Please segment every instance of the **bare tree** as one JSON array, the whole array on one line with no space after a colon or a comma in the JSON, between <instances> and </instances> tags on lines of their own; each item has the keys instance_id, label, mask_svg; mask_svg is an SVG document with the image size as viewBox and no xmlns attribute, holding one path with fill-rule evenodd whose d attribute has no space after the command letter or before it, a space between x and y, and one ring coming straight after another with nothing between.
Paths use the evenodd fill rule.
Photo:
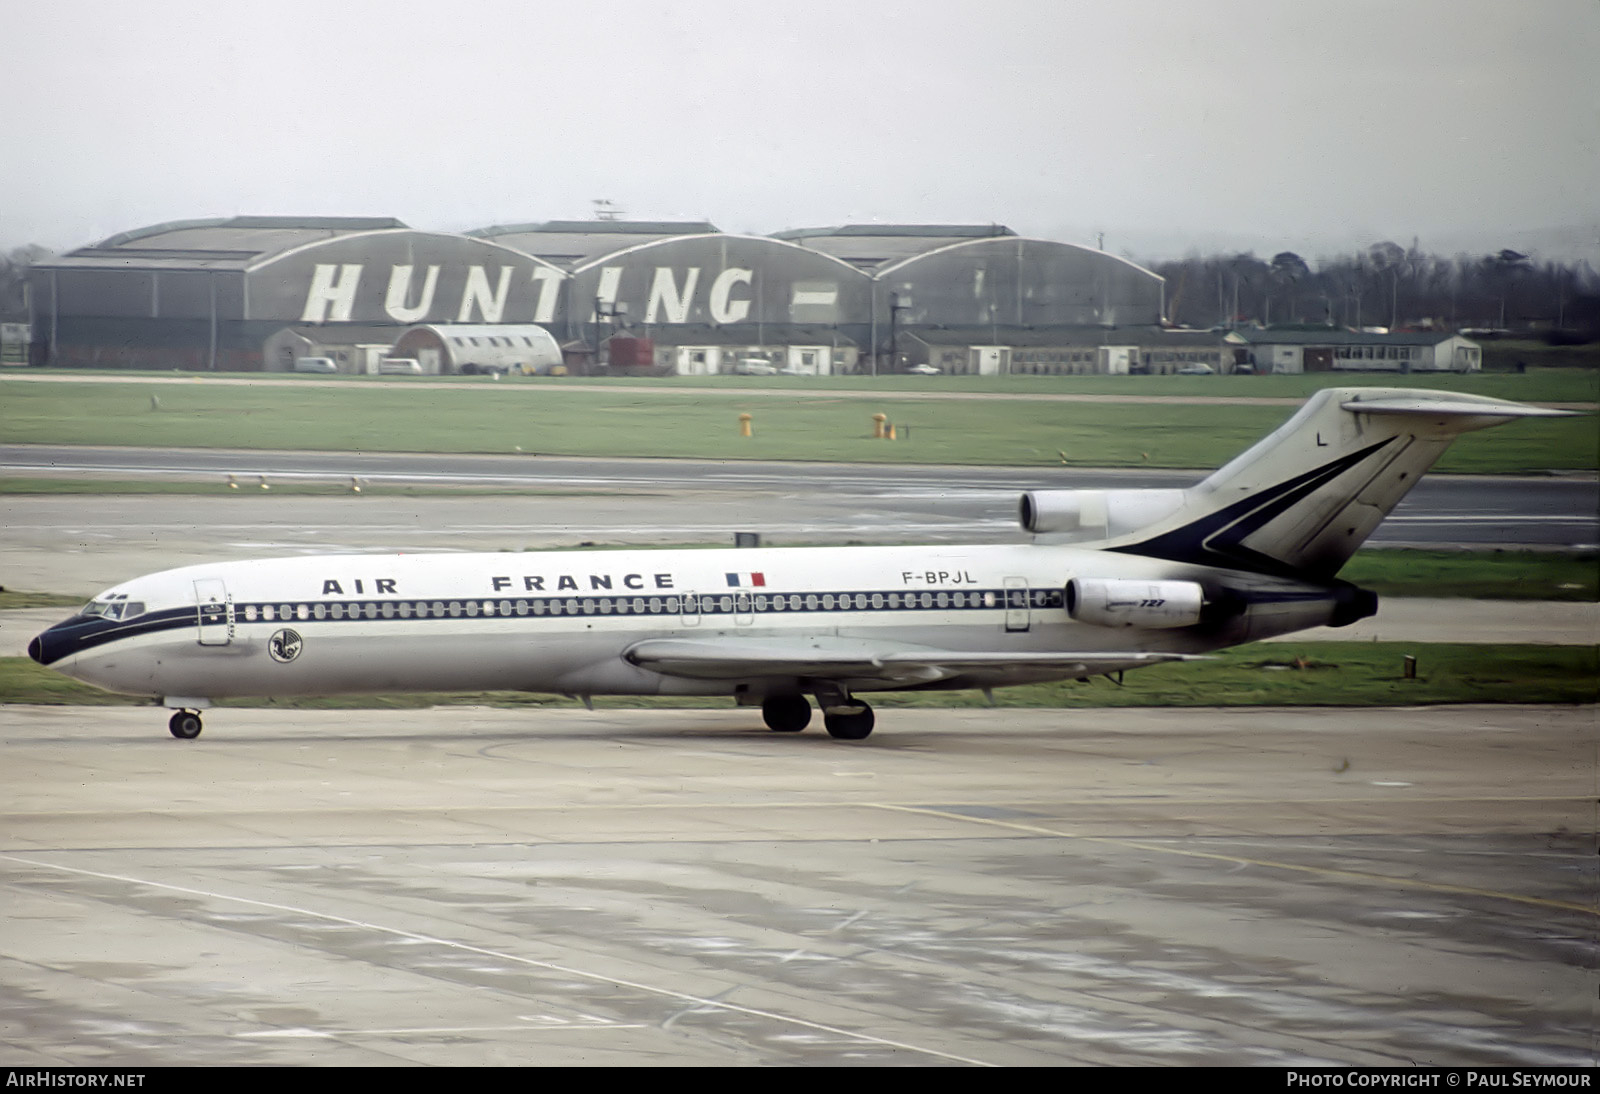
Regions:
<instances>
[{"instance_id":1,"label":"bare tree","mask_svg":"<svg viewBox=\"0 0 1600 1094\"><path fill-rule=\"evenodd\" d=\"M30 244L15 249L8 253L0 256L0 318L9 321L22 321L28 318L26 286L29 267L40 259L48 256L51 252L37 245Z\"/></svg>"},{"instance_id":2,"label":"bare tree","mask_svg":"<svg viewBox=\"0 0 1600 1094\"><path fill-rule=\"evenodd\" d=\"M1503 330L1506 326L1506 303L1508 294L1515 281L1532 270L1532 264L1528 256L1508 248L1500 251L1493 255L1485 256L1483 261L1492 279L1498 285L1500 305L1498 326Z\"/></svg>"},{"instance_id":3,"label":"bare tree","mask_svg":"<svg viewBox=\"0 0 1600 1094\"><path fill-rule=\"evenodd\" d=\"M1406 265L1406 251L1393 241L1383 241L1370 246L1367 253L1370 265L1380 277L1387 275L1390 286L1391 309L1389 326L1392 331L1398 324L1398 285Z\"/></svg>"},{"instance_id":4,"label":"bare tree","mask_svg":"<svg viewBox=\"0 0 1600 1094\"><path fill-rule=\"evenodd\" d=\"M1299 320L1296 286L1310 275L1309 265L1295 252L1284 251L1274 256L1269 269L1272 281L1282 287L1287 287L1289 293L1290 305L1288 317L1291 323Z\"/></svg>"}]
</instances>

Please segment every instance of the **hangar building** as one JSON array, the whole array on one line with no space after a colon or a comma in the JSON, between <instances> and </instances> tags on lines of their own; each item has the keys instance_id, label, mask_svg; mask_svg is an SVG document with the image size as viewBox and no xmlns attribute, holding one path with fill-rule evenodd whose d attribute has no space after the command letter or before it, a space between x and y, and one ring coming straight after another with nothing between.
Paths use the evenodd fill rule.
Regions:
<instances>
[{"instance_id":1,"label":"hangar building","mask_svg":"<svg viewBox=\"0 0 1600 1094\"><path fill-rule=\"evenodd\" d=\"M892 372L915 363L935 364L947 370L980 373L1011 371L1012 349L1037 343L1103 345L1105 332L1121 328L1154 333L1164 317L1164 279L1127 260L1077 245L1022 237L1003 225L851 225L780 232L777 237L847 260L873 276L869 340ZM944 347L942 352L929 353L932 343Z\"/></svg>"},{"instance_id":2,"label":"hangar building","mask_svg":"<svg viewBox=\"0 0 1600 1094\"><path fill-rule=\"evenodd\" d=\"M239 217L169 223L125 233L35 265L31 274L31 294L36 363L110 367L259 370L282 365L264 352L267 339L289 326L317 346L394 341L406 328L419 323L554 323L563 275L554 265L485 239L415 230L392 218Z\"/></svg>"},{"instance_id":3,"label":"hangar building","mask_svg":"<svg viewBox=\"0 0 1600 1094\"><path fill-rule=\"evenodd\" d=\"M415 325L535 324L553 333L569 360L591 368L612 335L626 335L664 370L714 372L755 365L794 372L897 370L917 360L964 357L976 371L1010 370L1011 350L1020 346L1134 344L1158 331L1163 309L1163 279L1124 259L1076 245L1022 237L1000 225L863 225L800 230L765 236L725 233L706 222L557 221L489 227L465 234L421 231L389 218L238 217L170 223L130 232L37 264L31 273L35 364L253 370L290 368L297 354L356 361L379 354Z\"/></svg>"},{"instance_id":4,"label":"hangar building","mask_svg":"<svg viewBox=\"0 0 1600 1094\"><path fill-rule=\"evenodd\" d=\"M738 361L763 361L775 366L823 373L854 367L859 343L870 328L871 275L845 261L774 238L724 233L705 222L555 222L483 229L476 233L561 265L568 276L567 306L559 326L563 343L594 346L617 329L640 335L654 342L658 364L685 372L732 371Z\"/></svg>"}]
</instances>

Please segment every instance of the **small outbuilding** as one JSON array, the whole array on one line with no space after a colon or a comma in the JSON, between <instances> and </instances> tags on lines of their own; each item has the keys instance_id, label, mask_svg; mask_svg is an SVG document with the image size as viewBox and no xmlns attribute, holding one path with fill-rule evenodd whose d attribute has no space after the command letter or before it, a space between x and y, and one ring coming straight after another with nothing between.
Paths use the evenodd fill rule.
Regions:
<instances>
[{"instance_id":1,"label":"small outbuilding","mask_svg":"<svg viewBox=\"0 0 1600 1094\"><path fill-rule=\"evenodd\" d=\"M442 375L511 372L532 375L560 374L565 368L560 345L545 327L531 324L441 324L416 326L406 330L395 343L392 355L397 358L417 360L423 375Z\"/></svg>"},{"instance_id":2,"label":"small outbuilding","mask_svg":"<svg viewBox=\"0 0 1600 1094\"><path fill-rule=\"evenodd\" d=\"M1374 332L1329 328L1307 329L1245 329L1229 332L1226 340L1246 349L1257 372L1290 373L1337 371L1452 372L1464 373L1482 370L1482 347L1474 341L1448 332Z\"/></svg>"},{"instance_id":3,"label":"small outbuilding","mask_svg":"<svg viewBox=\"0 0 1600 1094\"><path fill-rule=\"evenodd\" d=\"M262 361L264 372L294 372L297 361L304 358L326 358L334 362L338 372L359 375L379 374L381 361L392 355L392 338L395 328L353 324L283 328L263 342Z\"/></svg>"}]
</instances>

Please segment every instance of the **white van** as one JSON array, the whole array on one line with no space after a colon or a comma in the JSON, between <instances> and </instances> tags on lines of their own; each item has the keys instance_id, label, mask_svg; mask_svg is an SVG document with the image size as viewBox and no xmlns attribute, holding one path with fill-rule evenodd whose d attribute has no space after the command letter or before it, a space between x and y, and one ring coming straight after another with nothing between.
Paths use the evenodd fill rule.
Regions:
<instances>
[{"instance_id":1,"label":"white van","mask_svg":"<svg viewBox=\"0 0 1600 1094\"><path fill-rule=\"evenodd\" d=\"M421 375L423 371L420 362L413 358L384 358L379 362L378 371L380 375Z\"/></svg>"},{"instance_id":2,"label":"white van","mask_svg":"<svg viewBox=\"0 0 1600 1094\"><path fill-rule=\"evenodd\" d=\"M304 373L337 373L338 369L334 360L327 357L300 357L295 360L294 371Z\"/></svg>"}]
</instances>

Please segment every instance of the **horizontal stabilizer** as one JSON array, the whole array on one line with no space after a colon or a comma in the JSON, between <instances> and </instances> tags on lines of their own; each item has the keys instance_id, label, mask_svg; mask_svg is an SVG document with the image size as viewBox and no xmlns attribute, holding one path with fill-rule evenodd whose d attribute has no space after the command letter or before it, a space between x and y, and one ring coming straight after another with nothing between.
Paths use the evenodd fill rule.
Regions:
<instances>
[{"instance_id":1,"label":"horizontal stabilizer","mask_svg":"<svg viewBox=\"0 0 1600 1094\"><path fill-rule=\"evenodd\" d=\"M1535 406L1478 396L1456 395L1443 398L1428 392L1415 396L1388 397L1366 400L1354 399L1340 403L1342 409L1359 414L1409 415L1427 417L1439 415L1456 416L1478 416L1500 418L1561 417L1574 416L1576 412Z\"/></svg>"}]
</instances>

